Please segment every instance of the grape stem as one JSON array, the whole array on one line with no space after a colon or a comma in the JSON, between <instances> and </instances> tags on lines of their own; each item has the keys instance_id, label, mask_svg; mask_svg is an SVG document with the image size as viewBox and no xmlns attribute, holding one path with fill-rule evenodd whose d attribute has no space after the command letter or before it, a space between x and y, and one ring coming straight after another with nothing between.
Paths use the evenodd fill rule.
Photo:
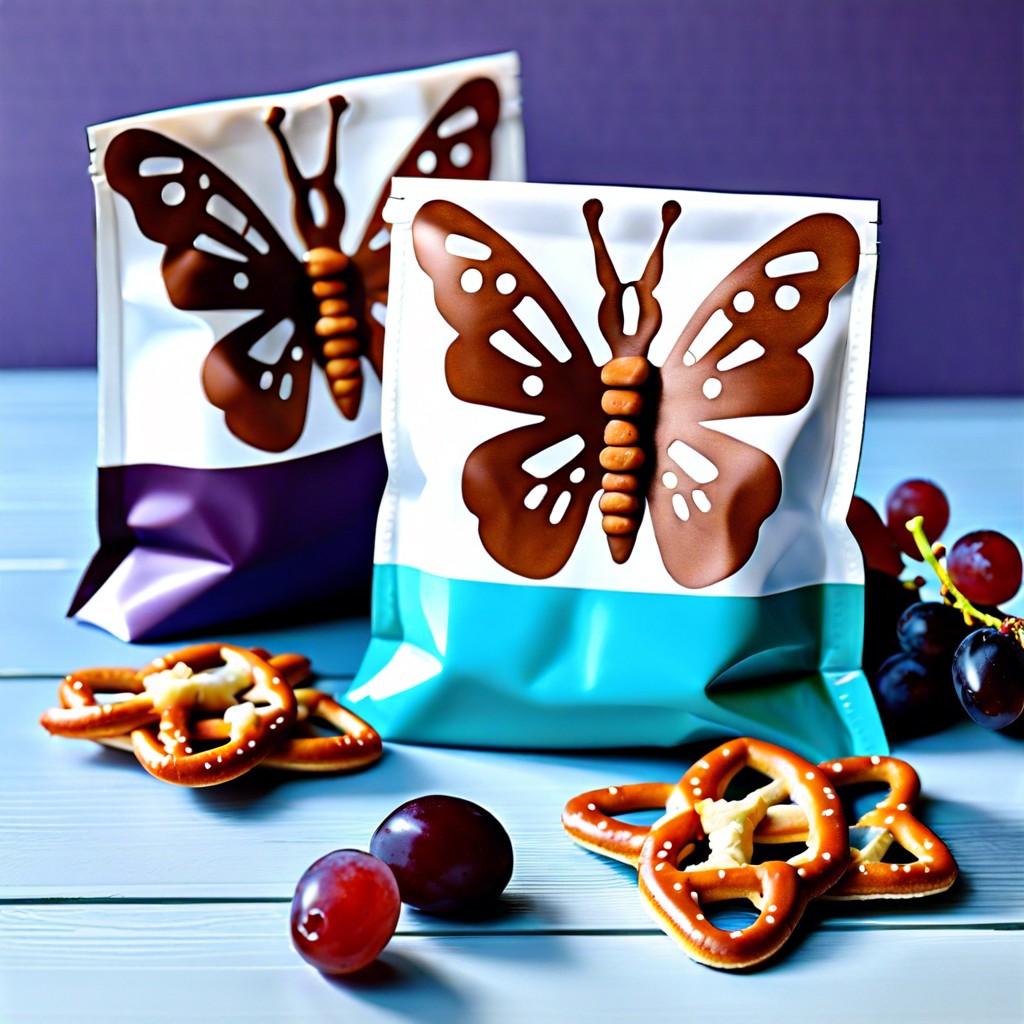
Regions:
<instances>
[{"instance_id":1,"label":"grape stem","mask_svg":"<svg viewBox=\"0 0 1024 1024\"><path fill-rule=\"evenodd\" d=\"M917 516L905 523L907 530L911 532L917 547L925 562L931 566L941 582L943 591L954 599L954 606L965 614L965 619L977 621L998 629L1003 625L1003 620L991 615L977 611L955 586L946 569L940 562L923 530L923 516Z\"/></svg>"}]
</instances>

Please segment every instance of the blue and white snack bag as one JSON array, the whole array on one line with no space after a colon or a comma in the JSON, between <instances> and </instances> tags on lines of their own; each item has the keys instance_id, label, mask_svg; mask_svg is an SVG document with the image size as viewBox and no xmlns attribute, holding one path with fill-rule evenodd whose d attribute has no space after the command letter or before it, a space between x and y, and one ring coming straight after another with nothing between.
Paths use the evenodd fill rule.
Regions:
<instances>
[{"instance_id":1,"label":"blue and white snack bag","mask_svg":"<svg viewBox=\"0 0 1024 1024\"><path fill-rule=\"evenodd\" d=\"M819 758L887 749L861 663L864 570L859 549L845 522L856 477L863 420L877 254L876 201L521 183L398 180L384 214L392 226L391 288L382 398L382 433L389 474L375 540L372 642L346 701L392 740L510 748L673 745L731 733L756 735Z\"/></svg>"}]
</instances>

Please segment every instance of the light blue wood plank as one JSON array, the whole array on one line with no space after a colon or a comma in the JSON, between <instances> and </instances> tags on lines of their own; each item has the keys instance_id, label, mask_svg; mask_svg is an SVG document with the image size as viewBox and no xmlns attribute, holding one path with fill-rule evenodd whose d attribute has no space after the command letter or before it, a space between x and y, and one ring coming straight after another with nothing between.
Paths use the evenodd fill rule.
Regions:
<instances>
[{"instance_id":1,"label":"light blue wood plank","mask_svg":"<svg viewBox=\"0 0 1024 1024\"><path fill-rule=\"evenodd\" d=\"M792 941L790 950L768 968L739 977L693 964L664 935L396 936L368 972L332 982L303 963L290 948L286 905L187 907L12 907L0 909L0 1009L20 1024L59 1020L91 1021L204 1022L416 1021L449 1024L537 1021L745 1021L755 1018L762 1024L791 1024L795 1021L862 1024L868 1015L909 1022L984 1021L988 1024L1019 1024L1024 1003L1019 968L1024 951L1024 933L951 930L876 933L808 930Z\"/></svg>"}]
</instances>

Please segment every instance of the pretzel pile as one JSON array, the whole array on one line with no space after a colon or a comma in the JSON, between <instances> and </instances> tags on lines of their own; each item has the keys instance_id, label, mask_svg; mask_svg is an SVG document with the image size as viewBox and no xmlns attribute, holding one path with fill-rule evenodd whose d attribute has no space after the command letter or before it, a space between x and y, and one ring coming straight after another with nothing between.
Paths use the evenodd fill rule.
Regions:
<instances>
[{"instance_id":1,"label":"pretzel pile","mask_svg":"<svg viewBox=\"0 0 1024 1024\"><path fill-rule=\"evenodd\" d=\"M567 802L562 814L563 827L576 842L590 850L637 867L641 897L661 927L695 961L725 970L755 966L778 951L794 930L809 900L816 898L851 900L916 897L943 892L954 883L958 868L946 845L911 814L921 789L918 775L909 764L891 757L850 757L815 765L776 745L748 738L727 741L697 762L675 783L631 784L583 793ZM837 790L859 784L880 782L889 785L887 796L849 828ZM746 898L759 913L750 926L726 932L711 924L704 913L707 903ZM745 767L769 777L769 783L737 800L724 799L731 780ZM806 848L787 860L764 859L754 847L780 843L802 844ZM613 816L640 810L665 810L651 827L635 825ZM910 862L884 862L883 857L894 841L917 859ZM692 863L698 849L707 851L700 863Z\"/></svg>"},{"instance_id":2,"label":"pretzel pile","mask_svg":"<svg viewBox=\"0 0 1024 1024\"><path fill-rule=\"evenodd\" d=\"M295 654L272 656L267 651L219 643L206 643L184 648L159 658L138 670L127 668L88 668L71 673L59 684L59 706L44 711L39 722L53 735L87 739L133 752L149 774L172 784L194 787L212 786L238 777L258 764L301 772L337 772L360 768L375 762L382 754L381 736L364 721L319 690L301 687L311 674L310 660Z\"/></svg>"}]
</instances>

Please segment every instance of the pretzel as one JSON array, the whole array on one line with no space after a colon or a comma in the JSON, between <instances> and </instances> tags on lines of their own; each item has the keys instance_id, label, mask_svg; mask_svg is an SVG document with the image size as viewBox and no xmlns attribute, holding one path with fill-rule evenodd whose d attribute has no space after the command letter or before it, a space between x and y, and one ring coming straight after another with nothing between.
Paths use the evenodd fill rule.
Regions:
<instances>
[{"instance_id":1,"label":"pretzel","mask_svg":"<svg viewBox=\"0 0 1024 1024\"><path fill-rule=\"evenodd\" d=\"M651 830L648 826L632 824L611 815L637 811L663 809L670 815L670 806L679 791L677 784L651 782L613 786L580 794L568 801L562 813L562 825L572 838L583 847L621 862L636 866L643 844Z\"/></svg>"},{"instance_id":2,"label":"pretzel","mask_svg":"<svg viewBox=\"0 0 1024 1024\"><path fill-rule=\"evenodd\" d=\"M892 757L862 756L823 762L819 767L836 788L881 781L889 784L889 793L851 827L851 863L844 877L823 898L833 900L852 900L876 898L909 898L940 893L952 886L959 869L947 846L912 814L912 810L920 794L920 780L915 770L905 762ZM756 837L759 842L791 842L807 835L806 818L796 806L776 807L777 814L759 830ZM882 858L894 840L918 859L907 863L883 862ZM859 847L852 845L860 830L870 831L867 843Z\"/></svg>"},{"instance_id":3,"label":"pretzel","mask_svg":"<svg viewBox=\"0 0 1024 1024\"><path fill-rule=\"evenodd\" d=\"M39 721L51 734L69 738L81 738L106 741L106 745L130 749L128 734L134 729L158 722L161 716L154 706L153 694L146 686L146 679L166 669L169 663L183 660L180 652L156 659L143 668L107 667L79 669L67 675L61 682L58 689L59 706L45 711ZM253 648L253 653L267 661L294 687L309 677L311 665L308 659L298 654L285 654L273 657L262 648ZM119 699L107 701L97 701L97 694L110 694Z\"/></svg>"},{"instance_id":4,"label":"pretzel","mask_svg":"<svg viewBox=\"0 0 1024 1024\"><path fill-rule=\"evenodd\" d=\"M248 649L209 642L187 648L152 663L143 670L144 684L152 694L154 707L160 714L159 725L136 728L131 734L133 748L142 766L157 778L176 784L197 787L212 785L235 778L266 757L296 719L296 704L292 688L268 661ZM195 751L190 731L190 717L195 709L222 713L230 732L225 741L212 749Z\"/></svg>"},{"instance_id":5,"label":"pretzel","mask_svg":"<svg viewBox=\"0 0 1024 1024\"><path fill-rule=\"evenodd\" d=\"M297 713L295 726L261 762L263 766L293 771L312 772L348 771L367 766L382 756L382 741L378 733L366 722L321 691L304 688L295 690ZM228 731L228 723L218 717L195 722L191 734L198 740L224 739ZM339 732L334 736L316 736L310 727L313 720L327 723Z\"/></svg>"},{"instance_id":6,"label":"pretzel","mask_svg":"<svg viewBox=\"0 0 1024 1024\"><path fill-rule=\"evenodd\" d=\"M772 744L743 737L725 743L698 762L678 786L682 808L652 828L641 850L638 865L640 892L659 925L696 961L723 969L747 968L767 959L783 945L796 926L808 901L837 883L849 861L848 835L841 805L825 794L826 777L820 769L794 754ZM771 804L790 796L802 809L808 822L807 850L788 860L751 864L753 832ZM728 932L711 925L702 910L702 903L745 897L759 910L758 918L748 927ZM746 765L772 778L773 782L739 801L727 801L722 798L731 779ZM699 865L678 867L706 834L712 854Z\"/></svg>"}]
</instances>

